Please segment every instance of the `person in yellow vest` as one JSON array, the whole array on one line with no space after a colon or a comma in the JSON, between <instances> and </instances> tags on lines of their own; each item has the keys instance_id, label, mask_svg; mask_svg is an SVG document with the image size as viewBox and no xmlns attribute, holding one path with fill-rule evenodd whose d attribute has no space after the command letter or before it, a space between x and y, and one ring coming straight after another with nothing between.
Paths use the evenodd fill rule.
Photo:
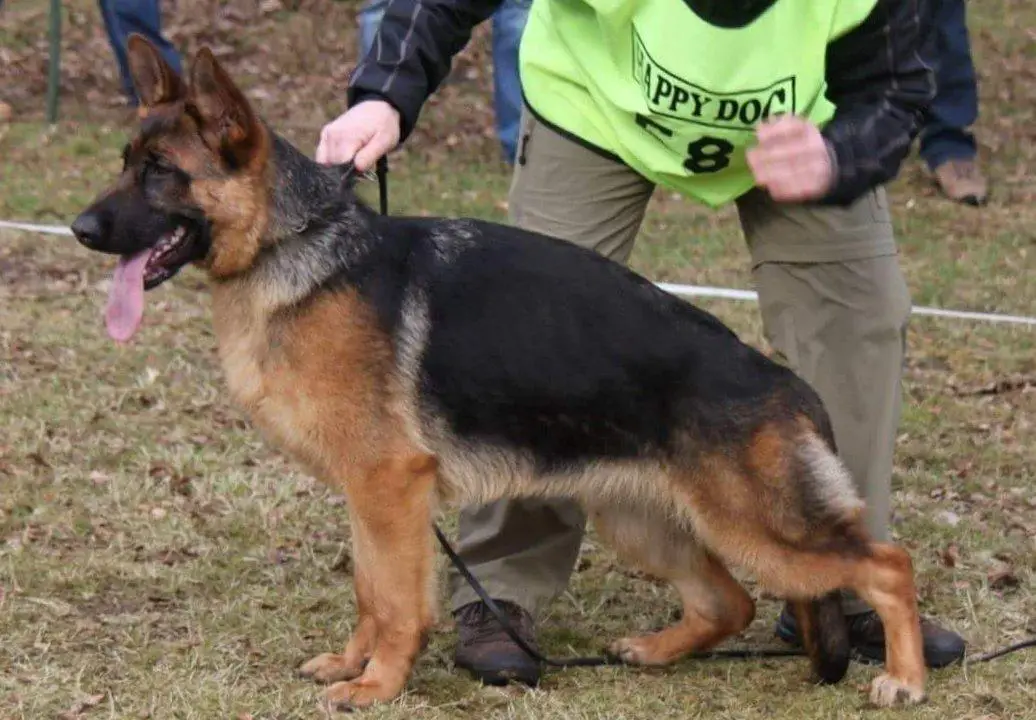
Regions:
<instances>
[{"instance_id":1,"label":"person in yellow vest","mask_svg":"<svg viewBox=\"0 0 1036 720\"><path fill-rule=\"evenodd\" d=\"M868 528L879 540L889 537L890 491L910 298L900 267L883 184L895 176L936 88L931 62L932 26L926 0L534 0L519 51L525 112L508 206L515 224L595 249L618 262L627 262L653 189L659 185L716 208L734 202L748 243L767 340L818 392L831 414L837 443L867 502ZM362 59L349 84L350 109L322 129L316 159L327 164L352 161L363 171L409 136L425 100L437 87L477 24L491 15L500 0L391 0L373 51ZM586 517L570 502L502 501L461 513L459 553L530 642L535 612L565 587L580 548ZM449 578L459 637L455 661L486 683L538 682L541 668L515 645L456 573ZM854 646L861 658L881 661L884 655L883 628L875 613L854 596L842 598ZM962 637L925 617L922 630L927 663L936 668L962 658L965 647ZM777 622L777 634L790 643L798 638L794 620L786 609Z\"/></svg>"}]
</instances>

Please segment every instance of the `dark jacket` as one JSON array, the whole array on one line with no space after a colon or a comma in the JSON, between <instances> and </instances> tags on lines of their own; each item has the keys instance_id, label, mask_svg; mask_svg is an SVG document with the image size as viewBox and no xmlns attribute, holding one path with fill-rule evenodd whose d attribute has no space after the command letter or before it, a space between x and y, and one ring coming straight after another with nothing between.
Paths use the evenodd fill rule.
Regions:
<instances>
[{"instance_id":1,"label":"dark jacket","mask_svg":"<svg viewBox=\"0 0 1036 720\"><path fill-rule=\"evenodd\" d=\"M879 0L869 17L860 26L828 45L826 60L827 94L838 110L822 131L836 158L836 182L823 202L846 204L895 176L921 126L922 112L936 93L933 66L934 37L929 0ZM468 43L472 29L495 12L502 0L390 0L373 49L354 72L349 89L350 106L374 96L388 101L400 112L403 140L411 133L424 102L449 72L451 60Z\"/></svg>"}]
</instances>

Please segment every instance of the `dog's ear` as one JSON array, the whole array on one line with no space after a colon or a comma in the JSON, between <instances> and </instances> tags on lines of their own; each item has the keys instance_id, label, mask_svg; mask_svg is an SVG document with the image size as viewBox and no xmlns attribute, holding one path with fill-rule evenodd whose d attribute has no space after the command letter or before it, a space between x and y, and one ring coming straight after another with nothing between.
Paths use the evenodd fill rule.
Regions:
<instances>
[{"instance_id":1,"label":"dog's ear","mask_svg":"<svg viewBox=\"0 0 1036 720\"><path fill-rule=\"evenodd\" d=\"M231 79L208 48L204 47L196 55L192 65L189 99L202 123L201 132L207 143L236 167L247 164L260 145L263 135L261 123L244 95Z\"/></svg>"},{"instance_id":2,"label":"dog's ear","mask_svg":"<svg viewBox=\"0 0 1036 720\"><path fill-rule=\"evenodd\" d=\"M129 38L127 44L128 63L135 90L142 106L146 108L177 101L185 97L186 89L182 79L164 58L156 47L145 37L134 32Z\"/></svg>"}]
</instances>

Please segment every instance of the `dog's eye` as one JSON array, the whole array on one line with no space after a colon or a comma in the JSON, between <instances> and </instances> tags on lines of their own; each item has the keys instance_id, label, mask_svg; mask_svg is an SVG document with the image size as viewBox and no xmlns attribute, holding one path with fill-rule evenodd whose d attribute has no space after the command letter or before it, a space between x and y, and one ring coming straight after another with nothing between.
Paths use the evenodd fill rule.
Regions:
<instances>
[{"instance_id":1,"label":"dog's eye","mask_svg":"<svg viewBox=\"0 0 1036 720\"><path fill-rule=\"evenodd\" d=\"M159 156L149 156L144 166L145 177L161 178L169 176L177 172L177 168L173 165Z\"/></svg>"}]
</instances>

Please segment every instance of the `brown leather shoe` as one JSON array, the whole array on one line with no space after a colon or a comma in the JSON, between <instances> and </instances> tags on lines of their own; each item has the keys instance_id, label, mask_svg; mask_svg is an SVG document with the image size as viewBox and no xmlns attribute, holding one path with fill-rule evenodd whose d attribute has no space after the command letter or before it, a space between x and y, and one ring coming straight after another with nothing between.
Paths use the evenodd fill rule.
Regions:
<instances>
[{"instance_id":1,"label":"brown leather shoe","mask_svg":"<svg viewBox=\"0 0 1036 720\"><path fill-rule=\"evenodd\" d=\"M455 653L455 664L468 670L477 680L490 685L504 685L515 680L533 687L539 684L541 670L540 665L512 640L485 604L481 602L475 602L464 606L454 612L458 633L458 643ZM511 625L526 643L536 649L532 618L524 609L508 601L496 600L497 605L502 609Z\"/></svg>"},{"instance_id":2,"label":"brown leather shoe","mask_svg":"<svg viewBox=\"0 0 1036 720\"><path fill-rule=\"evenodd\" d=\"M988 197L988 185L986 180L973 159L953 159L945 162L934 169L933 174L936 184L945 195L953 201L977 206L984 205Z\"/></svg>"}]
</instances>

